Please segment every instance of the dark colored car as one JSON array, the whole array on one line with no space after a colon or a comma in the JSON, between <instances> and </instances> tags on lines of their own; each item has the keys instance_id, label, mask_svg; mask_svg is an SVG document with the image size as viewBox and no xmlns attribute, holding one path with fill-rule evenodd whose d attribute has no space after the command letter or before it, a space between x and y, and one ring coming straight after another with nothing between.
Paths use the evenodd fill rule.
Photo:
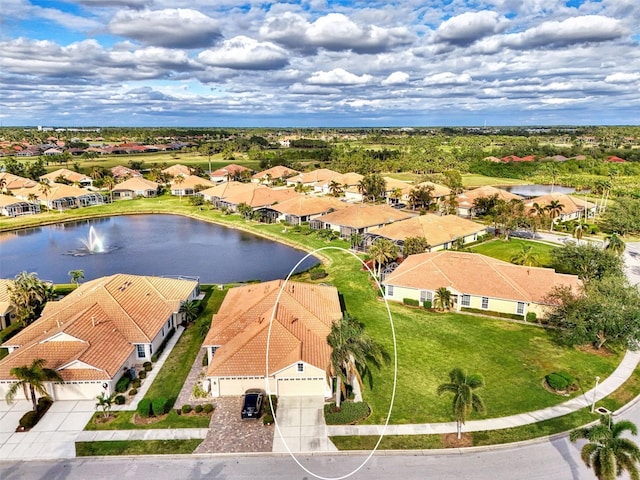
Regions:
<instances>
[{"instance_id":1,"label":"dark colored car","mask_svg":"<svg viewBox=\"0 0 640 480\"><path fill-rule=\"evenodd\" d=\"M258 419L262 415L264 408L264 401L266 394L265 390L257 389L250 389L245 392L241 416L242 419Z\"/></svg>"}]
</instances>

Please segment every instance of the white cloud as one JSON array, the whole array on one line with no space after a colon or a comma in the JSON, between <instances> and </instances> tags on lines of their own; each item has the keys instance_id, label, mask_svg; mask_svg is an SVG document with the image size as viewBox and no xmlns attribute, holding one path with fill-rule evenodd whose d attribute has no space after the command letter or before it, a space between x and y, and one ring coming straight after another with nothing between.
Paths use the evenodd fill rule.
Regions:
<instances>
[{"instance_id":1,"label":"white cloud","mask_svg":"<svg viewBox=\"0 0 640 480\"><path fill-rule=\"evenodd\" d=\"M612 83L631 83L636 82L640 80L640 73L616 73L608 75L605 79L605 82Z\"/></svg>"},{"instance_id":2,"label":"white cloud","mask_svg":"<svg viewBox=\"0 0 640 480\"><path fill-rule=\"evenodd\" d=\"M431 75L424 78L423 83L427 85L465 85L471 83L472 79L470 75L465 73L465 74L458 75L451 72L442 72L435 74Z\"/></svg>"},{"instance_id":3,"label":"white cloud","mask_svg":"<svg viewBox=\"0 0 640 480\"><path fill-rule=\"evenodd\" d=\"M314 72L306 82L313 85L361 85L366 84L372 81L373 77L367 74L364 74L360 76L349 72L341 68L337 68L330 71L322 71Z\"/></svg>"},{"instance_id":4,"label":"white cloud","mask_svg":"<svg viewBox=\"0 0 640 480\"><path fill-rule=\"evenodd\" d=\"M409 81L410 75L405 72L397 71L390 74L386 79L382 80L381 85L385 86L400 85L405 84Z\"/></svg>"},{"instance_id":5,"label":"white cloud","mask_svg":"<svg viewBox=\"0 0 640 480\"><path fill-rule=\"evenodd\" d=\"M470 44L482 38L504 31L509 26L509 20L503 16L499 16L496 12L484 10L477 12L466 12L462 14L451 18L442 23L435 32L433 38L434 42L443 42L461 46Z\"/></svg>"},{"instance_id":6,"label":"white cloud","mask_svg":"<svg viewBox=\"0 0 640 480\"><path fill-rule=\"evenodd\" d=\"M204 63L212 66L244 70L266 70L282 68L288 64L288 53L280 47L270 42L259 42L251 38L243 36L239 36L232 39L224 41L220 47L215 49L210 49L202 52L198 55L198 59Z\"/></svg>"}]
</instances>

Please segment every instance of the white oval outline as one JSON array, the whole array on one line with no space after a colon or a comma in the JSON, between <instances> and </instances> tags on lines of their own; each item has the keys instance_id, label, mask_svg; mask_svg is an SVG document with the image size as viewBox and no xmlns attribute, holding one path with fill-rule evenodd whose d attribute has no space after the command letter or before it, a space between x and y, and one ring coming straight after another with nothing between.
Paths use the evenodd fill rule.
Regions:
<instances>
[{"instance_id":1,"label":"white oval outline","mask_svg":"<svg viewBox=\"0 0 640 480\"><path fill-rule=\"evenodd\" d=\"M307 473L320 480L342 480L351 476L363 468L377 450L386 432L392 411L395 397L397 381L397 348L394 324L387 299L382 295L389 318L391 328L394 350L394 367L393 386L391 400L388 413L381 433L373 449L359 466L352 471L344 475L336 477L326 477L318 475L305 467L295 456L282 436L277 419L277 414L273 416L277 432L280 438L283 442L289 454L298 465ZM288 281L298 267L309 257L319 252L326 250L337 250L349 253L362 263L369 273L374 279L379 291L383 293L382 287L375 275L363 260L350 250L341 247L331 246L326 246L314 250L303 257L292 269L289 273L281 286L275 301L270 318L269 326L267 336L266 352L265 375L265 389L267 393L272 412L273 410L273 404L271 398L271 391L269 383L269 353L271 330L277 306L281 295Z\"/></svg>"}]
</instances>

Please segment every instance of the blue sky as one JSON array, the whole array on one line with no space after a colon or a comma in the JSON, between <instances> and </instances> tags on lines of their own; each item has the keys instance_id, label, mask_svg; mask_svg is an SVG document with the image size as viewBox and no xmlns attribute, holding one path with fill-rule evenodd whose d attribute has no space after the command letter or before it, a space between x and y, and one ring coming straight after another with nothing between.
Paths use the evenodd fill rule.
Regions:
<instances>
[{"instance_id":1,"label":"blue sky","mask_svg":"<svg viewBox=\"0 0 640 480\"><path fill-rule=\"evenodd\" d=\"M630 124L640 124L640 3L636 0L457 0L349 1L309 0L282 2L221 0L2 0L0 15L0 117L1 125L108 126L391 126Z\"/></svg>"}]
</instances>

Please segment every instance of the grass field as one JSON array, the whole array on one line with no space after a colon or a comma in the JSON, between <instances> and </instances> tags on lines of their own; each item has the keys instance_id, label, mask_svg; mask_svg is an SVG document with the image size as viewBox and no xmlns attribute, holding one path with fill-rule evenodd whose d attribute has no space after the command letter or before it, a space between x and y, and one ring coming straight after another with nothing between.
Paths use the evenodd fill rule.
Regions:
<instances>
[{"instance_id":1,"label":"grass field","mask_svg":"<svg viewBox=\"0 0 640 480\"><path fill-rule=\"evenodd\" d=\"M202 441L201 439L192 439L190 440L152 440L146 441L142 440L130 441L79 442L76 442L76 453L77 457L90 456L129 455L154 455L167 454L171 455L186 454L192 454Z\"/></svg>"},{"instance_id":2,"label":"grass field","mask_svg":"<svg viewBox=\"0 0 640 480\"><path fill-rule=\"evenodd\" d=\"M523 245L529 245L533 247L533 252L540 266L545 267L551 267L552 258L551 257L551 251L558 247L545 243L514 238L511 238L508 242L501 239L495 239L470 248L471 252L482 254L508 262L510 262L512 257L520 252Z\"/></svg>"},{"instance_id":3,"label":"grass field","mask_svg":"<svg viewBox=\"0 0 640 480\"><path fill-rule=\"evenodd\" d=\"M465 188L471 188L489 185L496 186L518 185L532 183L518 179L494 177L489 177L476 174L462 174L462 183Z\"/></svg>"}]
</instances>

